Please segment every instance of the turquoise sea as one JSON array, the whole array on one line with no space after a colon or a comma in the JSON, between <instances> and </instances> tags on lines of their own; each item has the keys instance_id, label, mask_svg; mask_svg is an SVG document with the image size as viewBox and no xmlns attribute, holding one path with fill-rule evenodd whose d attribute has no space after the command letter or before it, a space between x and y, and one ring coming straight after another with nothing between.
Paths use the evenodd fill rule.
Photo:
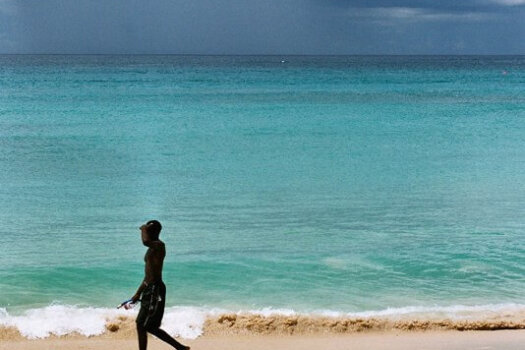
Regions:
<instances>
[{"instance_id":1,"label":"turquoise sea","mask_svg":"<svg viewBox=\"0 0 525 350\"><path fill-rule=\"evenodd\" d=\"M161 237L167 244L164 278L168 289L167 305L191 318L192 312L211 310L273 310L277 312L373 314L441 310L451 313L472 310L525 311L525 56L60 56L0 55L0 324L20 327L44 314L50 321L58 314L81 314L88 308L109 309L133 294L143 278L143 247L138 227L147 220L159 219L164 227Z\"/></svg>"}]
</instances>

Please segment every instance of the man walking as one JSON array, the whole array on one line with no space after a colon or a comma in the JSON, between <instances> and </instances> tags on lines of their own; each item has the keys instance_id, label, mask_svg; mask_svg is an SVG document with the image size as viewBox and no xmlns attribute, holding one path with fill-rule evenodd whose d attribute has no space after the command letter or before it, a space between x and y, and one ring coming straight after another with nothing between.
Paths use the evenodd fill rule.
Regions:
<instances>
[{"instance_id":1,"label":"man walking","mask_svg":"<svg viewBox=\"0 0 525 350\"><path fill-rule=\"evenodd\" d=\"M164 242L160 241L159 237L162 226L157 220L151 220L140 227L142 240L143 244L148 248L144 258L145 262L145 277L132 299L132 304L141 299L141 307L136 320L139 346L139 350L147 350L147 334L148 332L179 350L188 350L191 348L178 342L162 329L160 327L164 312L166 289L162 279L162 274L163 262L166 254Z\"/></svg>"}]
</instances>

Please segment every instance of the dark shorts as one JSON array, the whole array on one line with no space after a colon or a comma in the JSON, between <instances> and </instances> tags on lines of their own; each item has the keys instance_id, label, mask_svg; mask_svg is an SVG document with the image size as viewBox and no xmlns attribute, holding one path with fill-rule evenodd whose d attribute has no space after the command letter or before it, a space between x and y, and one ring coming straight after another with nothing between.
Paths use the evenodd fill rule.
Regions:
<instances>
[{"instance_id":1,"label":"dark shorts","mask_svg":"<svg viewBox=\"0 0 525 350\"><path fill-rule=\"evenodd\" d=\"M137 325L147 329L152 329L159 328L163 317L165 304L166 287L162 281L159 282L151 283L143 290L141 297L141 305L139 313L136 320Z\"/></svg>"}]
</instances>

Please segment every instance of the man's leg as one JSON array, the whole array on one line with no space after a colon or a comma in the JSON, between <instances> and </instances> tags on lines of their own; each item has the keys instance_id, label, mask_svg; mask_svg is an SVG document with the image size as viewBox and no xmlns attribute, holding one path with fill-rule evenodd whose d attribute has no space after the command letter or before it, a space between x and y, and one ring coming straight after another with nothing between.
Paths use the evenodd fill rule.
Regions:
<instances>
[{"instance_id":1,"label":"man's leg","mask_svg":"<svg viewBox=\"0 0 525 350\"><path fill-rule=\"evenodd\" d=\"M147 331L141 325L137 324L137 332L138 336L139 350L146 350L147 348Z\"/></svg>"},{"instance_id":2,"label":"man's leg","mask_svg":"<svg viewBox=\"0 0 525 350\"><path fill-rule=\"evenodd\" d=\"M188 350L191 348L180 343L173 338L167 333L163 330L159 328L154 328L156 329L148 329L148 333L149 332L158 338L174 347L175 349L180 350ZM145 350L145 348L143 349L139 349L141 350Z\"/></svg>"}]
</instances>

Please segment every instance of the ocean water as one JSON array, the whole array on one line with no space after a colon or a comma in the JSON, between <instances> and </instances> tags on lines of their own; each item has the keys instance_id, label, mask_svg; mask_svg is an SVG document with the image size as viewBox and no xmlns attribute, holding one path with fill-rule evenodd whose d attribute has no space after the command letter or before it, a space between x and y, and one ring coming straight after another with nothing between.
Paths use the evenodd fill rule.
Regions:
<instances>
[{"instance_id":1,"label":"ocean water","mask_svg":"<svg viewBox=\"0 0 525 350\"><path fill-rule=\"evenodd\" d=\"M197 336L206 314L234 311L322 314L373 315L440 312L450 317L471 312L525 312L525 56L340 56L334 57L212 56L0 56L0 325L17 327L31 337L76 330L88 334L99 334L102 314L133 294L143 278L143 253L138 226L150 219L159 219L164 227L161 237L168 245L164 273L173 331L191 337ZM50 329L35 331L34 325L45 318ZM175 330L174 323L188 323ZM96 321L82 321L88 315Z\"/></svg>"}]
</instances>

